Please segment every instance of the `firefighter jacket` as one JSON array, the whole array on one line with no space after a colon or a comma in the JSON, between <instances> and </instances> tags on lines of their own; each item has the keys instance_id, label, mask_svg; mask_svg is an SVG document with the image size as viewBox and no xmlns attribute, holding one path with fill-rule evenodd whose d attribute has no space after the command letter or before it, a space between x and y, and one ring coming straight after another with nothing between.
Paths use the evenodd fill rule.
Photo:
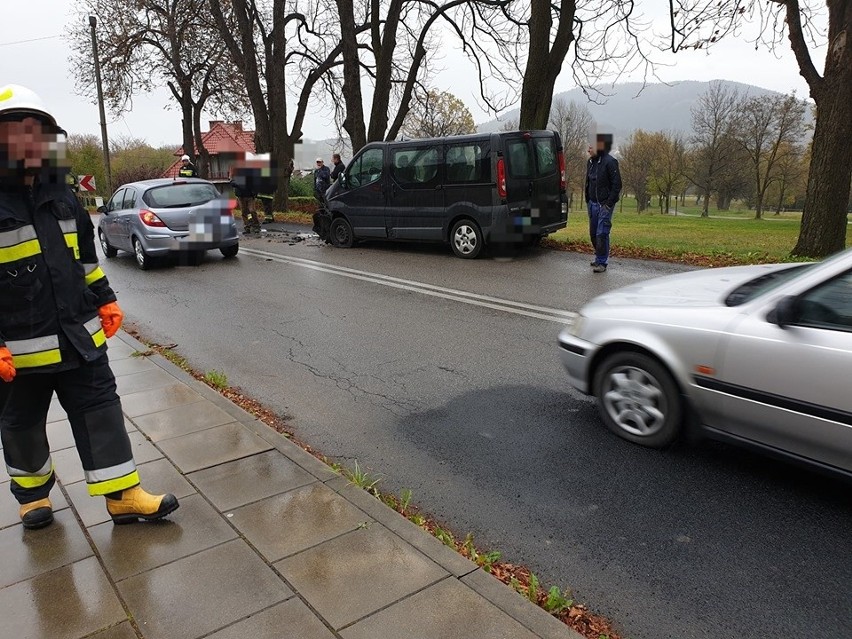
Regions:
<instances>
[{"instance_id":1,"label":"firefighter jacket","mask_svg":"<svg viewBox=\"0 0 852 639\"><path fill-rule=\"evenodd\" d=\"M94 361L106 351L106 340L98 314L98 308L117 299L99 265L94 242L94 229L90 217L66 185L43 183L32 187L0 183L0 343L10 350L18 373L52 372L78 367L82 361Z\"/></svg>"},{"instance_id":2,"label":"firefighter jacket","mask_svg":"<svg viewBox=\"0 0 852 639\"><path fill-rule=\"evenodd\" d=\"M178 172L179 177L184 178L191 178L198 177L197 171L195 167L191 162L181 166Z\"/></svg>"}]
</instances>

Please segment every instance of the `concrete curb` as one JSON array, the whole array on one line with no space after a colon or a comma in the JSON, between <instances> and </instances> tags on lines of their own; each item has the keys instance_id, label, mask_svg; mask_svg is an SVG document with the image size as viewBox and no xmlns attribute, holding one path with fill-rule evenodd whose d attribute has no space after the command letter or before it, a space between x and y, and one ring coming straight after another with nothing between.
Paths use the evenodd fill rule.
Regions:
<instances>
[{"instance_id":1,"label":"concrete curb","mask_svg":"<svg viewBox=\"0 0 852 639\"><path fill-rule=\"evenodd\" d=\"M533 604L469 560L456 552L365 491L354 486L324 463L217 392L159 354L155 353L147 357L166 372L233 417L238 422L263 439L290 460L334 491L457 578L468 587L542 639L584 639L579 634L542 609ZM117 336L127 345L141 353L149 350L146 345L121 330Z\"/></svg>"}]
</instances>

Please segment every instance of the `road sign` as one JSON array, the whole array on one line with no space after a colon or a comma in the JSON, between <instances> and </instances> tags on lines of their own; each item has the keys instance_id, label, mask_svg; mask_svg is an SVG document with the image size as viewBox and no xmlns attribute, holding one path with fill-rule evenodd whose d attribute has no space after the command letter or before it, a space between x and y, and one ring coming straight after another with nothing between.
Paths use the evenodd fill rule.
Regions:
<instances>
[{"instance_id":1,"label":"road sign","mask_svg":"<svg viewBox=\"0 0 852 639\"><path fill-rule=\"evenodd\" d=\"M95 179L93 175L80 175L78 179L79 190L82 191L92 192L96 191Z\"/></svg>"}]
</instances>

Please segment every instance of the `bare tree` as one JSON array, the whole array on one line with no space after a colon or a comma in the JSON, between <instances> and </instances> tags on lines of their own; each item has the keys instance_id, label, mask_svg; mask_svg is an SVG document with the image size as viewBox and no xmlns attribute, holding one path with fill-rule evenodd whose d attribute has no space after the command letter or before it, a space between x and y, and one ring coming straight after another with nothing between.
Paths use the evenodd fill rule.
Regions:
<instances>
[{"instance_id":1,"label":"bare tree","mask_svg":"<svg viewBox=\"0 0 852 639\"><path fill-rule=\"evenodd\" d=\"M636 13L635 0L528 0L524 2L516 0L511 8L522 31L528 48L524 67L521 98L520 126L525 129L547 128L555 83L573 46L572 70L576 83L587 92L599 93L597 87L602 77L612 75L614 79L643 67L646 77L654 71L646 51L649 47L642 37L645 25Z\"/></svg>"},{"instance_id":2,"label":"bare tree","mask_svg":"<svg viewBox=\"0 0 852 639\"><path fill-rule=\"evenodd\" d=\"M775 179L766 195L766 199L774 202L775 215L779 215L788 203L793 203L800 196L804 195L809 159L799 143L785 143L779 148L778 157L775 173Z\"/></svg>"},{"instance_id":3,"label":"bare tree","mask_svg":"<svg viewBox=\"0 0 852 639\"><path fill-rule=\"evenodd\" d=\"M649 184L656 151L654 134L638 129L630 135L620 147L620 158L619 165L624 185L635 197L637 204L637 212L641 214L648 206L650 200L649 193Z\"/></svg>"},{"instance_id":4,"label":"bare tree","mask_svg":"<svg viewBox=\"0 0 852 639\"><path fill-rule=\"evenodd\" d=\"M678 133L659 132L652 134L651 145L653 149L653 156L649 181L650 191L659 197L661 213L670 214L671 197L681 192L686 181L685 172L685 157L686 145L682 136Z\"/></svg>"},{"instance_id":5,"label":"bare tree","mask_svg":"<svg viewBox=\"0 0 852 639\"><path fill-rule=\"evenodd\" d=\"M741 36L742 28L747 23L757 24L758 33L755 42L774 48L780 46L786 37L795 56L800 73L809 86L810 95L816 105L816 118L807 190L800 234L792 254L821 257L845 248L847 229L847 211L852 181L852 151L848 142L852 137L852 1L839 0L670 0L672 32L671 47L675 51L687 47L699 48L710 45L729 35ZM821 7L827 12L828 34L817 33L812 20ZM822 74L817 68L812 54L821 44L828 44Z\"/></svg>"},{"instance_id":6,"label":"bare tree","mask_svg":"<svg viewBox=\"0 0 852 639\"><path fill-rule=\"evenodd\" d=\"M187 153L191 153L196 141L200 141L200 117L196 117L207 105L215 109L216 104L239 104L239 81L224 57L224 46L204 18L209 12L207 0L147 0L143 2L128 3L123 0L81 0L77 5L77 20L72 21L68 35L72 48L72 65L86 70L81 90L85 96L94 97L94 76L89 26L85 16L98 15L99 42L105 97L111 112L116 115L131 109L134 95L162 86L168 87L181 112L182 120L182 144Z\"/></svg>"},{"instance_id":7,"label":"bare tree","mask_svg":"<svg viewBox=\"0 0 852 639\"><path fill-rule=\"evenodd\" d=\"M692 162L687 173L689 180L699 189L703 196L703 204L702 217L709 217L709 199L716 188L721 176L732 163L734 157L732 150L736 143L732 134L735 125L739 95L737 91L720 81L712 82L707 91L701 95L698 102L692 109L693 144Z\"/></svg>"},{"instance_id":8,"label":"bare tree","mask_svg":"<svg viewBox=\"0 0 852 639\"><path fill-rule=\"evenodd\" d=\"M431 90L417 98L413 104L403 127L403 131L406 136L414 138L441 137L474 133L476 129L473 117L465 103L451 93Z\"/></svg>"},{"instance_id":9,"label":"bare tree","mask_svg":"<svg viewBox=\"0 0 852 639\"><path fill-rule=\"evenodd\" d=\"M329 45L337 39L329 29L334 25L333 15L321 3L307 3L305 12L300 11L300 3L294 0L274 1L271 6L261 0L209 0L213 19L232 60L243 76L249 105L255 121L255 148L260 153L270 152L279 178L275 206L279 209L286 209L289 180L292 174L295 144L302 138L302 126L315 88L339 63L342 44ZM296 108L291 118L288 109L288 86L299 86L295 91Z\"/></svg>"},{"instance_id":10,"label":"bare tree","mask_svg":"<svg viewBox=\"0 0 852 639\"><path fill-rule=\"evenodd\" d=\"M755 216L758 220L762 217L765 197L770 184L777 179L778 166L784 150L799 142L804 135L804 124L805 104L792 95L777 95L765 97L747 97L739 104L736 138L748 157L751 164L755 197Z\"/></svg>"},{"instance_id":11,"label":"bare tree","mask_svg":"<svg viewBox=\"0 0 852 639\"><path fill-rule=\"evenodd\" d=\"M566 165L566 182L570 206L572 202L574 192L582 192L585 181L588 156L587 149L595 129L595 122L587 106L573 101L568 101L563 98L556 98L550 111L549 127L559 133L562 141Z\"/></svg>"},{"instance_id":12,"label":"bare tree","mask_svg":"<svg viewBox=\"0 0 852 639\"><path fill-rule=\"evenodd\" d=\"M337 121L350 137L355 152L368 141L395 139L403 128L417 90L423 91L428 82L431 55L435 49L433 38L438 24L446 25L448 33L456 35L477 70L482 98L490 105L495 107L485 89L486 76L509 79L507 75L494 60L496 54L511 48L511 41L503 38L501 11L505 10L514 0L450 0L440 3L429 0L366 0L356 3L345 0L336 0L333 4L339 29L342 54L343 78L332 78L330 88L343 96L343 105L337 104ZM363 110L364 92L361 87L366 78L371 84L371 98L368 113ZM325 0L326 6L332 6L331 0Z\"/></svg>"}]
</instances>

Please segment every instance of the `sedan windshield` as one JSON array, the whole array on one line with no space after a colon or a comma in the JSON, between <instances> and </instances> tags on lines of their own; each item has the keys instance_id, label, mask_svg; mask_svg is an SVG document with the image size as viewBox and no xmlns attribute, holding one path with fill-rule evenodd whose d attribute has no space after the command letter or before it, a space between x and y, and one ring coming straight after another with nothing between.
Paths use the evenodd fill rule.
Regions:
<instances>
[{"instance_id":1,"label":"sedan windshield","mask_svg":"<svg viewBox=\"0 0 852 639\"><path fill-rule=\"evenodd\" d=\"M218 192L213 185L204 183L184 183L180 184L171 184L153 188L147 191L143 197L144 202L151 208L180 208L196 206L211 201L219 196Z\"/></svg>"},{"instance_id":2,"label":"sedan windshield","mask_svg":"<svg viewBox=\"0 0 852 639\"><path fill-rule=\"evenodd\" d=\"M725 304L730 307L737 306L748 302L778 287L804 272L805 270L814 266L813 264L806 264L802 265L796 265L786 269L765 274L741 285L732 291L725 300Z\"/></svg>"}]
</instances>

